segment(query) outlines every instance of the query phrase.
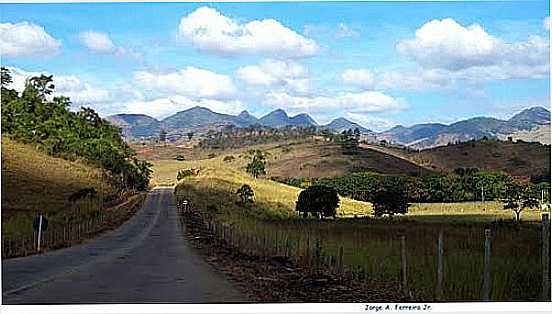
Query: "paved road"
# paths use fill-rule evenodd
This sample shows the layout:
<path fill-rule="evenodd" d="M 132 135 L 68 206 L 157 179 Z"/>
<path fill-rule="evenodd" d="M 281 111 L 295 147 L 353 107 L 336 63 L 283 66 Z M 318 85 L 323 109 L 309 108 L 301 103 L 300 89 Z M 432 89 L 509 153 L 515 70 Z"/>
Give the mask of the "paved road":
<path fill-rule="evenodd" d="M 2 304 L 111 303 L 204 303 L 243 302 L 247 300 L 233 286 L 216 272 L 194 252 L 183 236 L 177 216 L 172 188 L 160 188 L 152 191 L 148 196 L 141 210 L 121 227 L 85 244 L 40 255 L 19 258 L 2 261 Z"/>

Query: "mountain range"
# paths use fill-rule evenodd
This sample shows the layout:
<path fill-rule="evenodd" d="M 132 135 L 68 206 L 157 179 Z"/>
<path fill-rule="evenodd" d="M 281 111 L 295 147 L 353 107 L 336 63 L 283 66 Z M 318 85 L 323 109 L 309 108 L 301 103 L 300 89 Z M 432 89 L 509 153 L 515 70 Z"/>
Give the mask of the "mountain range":
<path fill-rule="evenodd" d="M 338 118 L 325 125 L 320 125 L 306 113 L 299 114 L 291 117 L 282 109 L 278 109 L 258 118 L 244 111 L 237 115 L 222 114 L 203 107 L 194 107 L 177 113 L 162 120 L 158 120 L 147 115 L 135 114 L 119 114 L 110 116 L 105 119 L 122 129 L 123 135 L 128 138 L 153 137 L 158 135 L 161 130 L 165 130 L 169 134 L 182 134 L 186 132 L 204 132 L 214 128 L 226 125 L 232 125 L 236 127 L 246 127 L 256 125 L 277 128 L 288 126 L 314 126 L 320 129 L 326 129 L 336 132 L 357 128 L 364 134 L 369 134 L 378 140 L 385 140 L 414 148 L 426 148 L 444 145 L 450 142 L 461 141 L 484 137 L 505 139 L 508 137 L 519 138 L 527 141 L 536 140 L 550 145 L 550 137 L 549 133 L 550 125 L 550 112 L 542 107 L 534 107 L 521 111 L 506 121 L 490 117 L 477 117 L 459 121 L 449 125 L 437 123 L 418 124 L 408 127 L 398 125 L 386 131 L 377 133 L 372 131 L 344 118 Z"/>

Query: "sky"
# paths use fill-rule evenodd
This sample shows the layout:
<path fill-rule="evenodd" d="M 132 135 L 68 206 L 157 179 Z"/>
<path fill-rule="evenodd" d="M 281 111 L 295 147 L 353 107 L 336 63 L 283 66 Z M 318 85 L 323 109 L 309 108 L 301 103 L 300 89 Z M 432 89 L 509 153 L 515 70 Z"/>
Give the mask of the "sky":
<path fill-rule="evenodd" d="M 229 3 L 95 3 L 53 4 L 0 4 L 0 63 L 11 70 L 14 79 L 13 88 L 23 90 L 26 77 L 42 73 L 54 75 L 56 93 L 70 97 L 75 109 L 85 106 L 92 107 L 103 116 L 120 113 L 141 113 L 160 119 L 194 106 L 203 106 L 222 113 L 239 114 L 243 109 L 258 117 L 280 107 L 290 114 L 308 113 L 321 125 L 341 116 L 378 132 L 394 126 L 433 122 L 449 123 L 476 116 L 491 116 L 505 119 L 519 111 L 532 106 L 550 107 L 550 10 L 548 0 L 532 1 L 472 2 L 295 2 Z"/>

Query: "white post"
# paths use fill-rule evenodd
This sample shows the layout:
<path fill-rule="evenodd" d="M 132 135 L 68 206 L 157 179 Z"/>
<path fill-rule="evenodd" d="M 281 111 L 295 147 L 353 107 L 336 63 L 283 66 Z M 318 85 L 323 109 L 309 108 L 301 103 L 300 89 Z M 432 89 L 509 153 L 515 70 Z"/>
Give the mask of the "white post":
<path fill-rule="evenodd" d="M 43 217 L 42 214 L 40 214 L 39 219 L 38 233 L 37 240 L 37 249 L 38 253 L 40 251 L 41 239 L 42 225 L 42 221 Z"/>

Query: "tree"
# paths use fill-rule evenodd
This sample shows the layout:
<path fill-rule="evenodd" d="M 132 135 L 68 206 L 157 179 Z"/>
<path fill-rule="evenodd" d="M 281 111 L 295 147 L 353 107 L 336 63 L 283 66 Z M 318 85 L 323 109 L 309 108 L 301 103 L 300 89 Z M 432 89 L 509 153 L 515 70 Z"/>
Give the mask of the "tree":
<path fill-rule="evenodd" d="M 245 184 L 238 189 L 236 193 L 240 198 L 241 204 L 253 203 L 254 193 L 253 189 L 249 186 L 249 185 Z"/>
<path fill-rule="evenodd" d="M 255 178 L 256 178 L 260 175 L 262 175 L 266 174 L 265 168 L 266 166 L 266 158 L 262 151 L 257 150 L 254 154 L 251 161 L 246 167 L 246 172 L 251 174 Z"/>
<path fill-rule="evenodd" d="M 193 138 L 194 134 L 194 132 L 188 132 L 187 134 L 188 140 L 191 140 Z"/>
<path fill-rule="evenodd" d="M 309 213 L 320 218 L 323 217 L 335 217 L 337 208 L 339 207 L 339 197 L 337 191 L 331 187 L 319 185 L 313 185 L 304 190 L 300 193 L 296 202 L 296 211 L 302 213 L 303 217 L 307 217 Z"/>
<path fill-rule="evenodd" d="M 403 179 L 396 177 L 385 178 L 374 194 L 372 202 L 375 216 L 380 217 L 386 214 L 392 216 L 395 214 L 402 214 L 407 213 L 409 205 L 408 202 L 408 193 L 406 184 Z"/>
<path fill-rule="evenodd" d="M 53 83 L 53 75 L 49 75 L 49 76 L 41 74 L 41 75 L 37 77 L 33 77 L 28 80 L 27 83 L 31 87 L 37 92 L 38 96 L 39 97 L 43 100 L 45 100 L 47 95 L 51 95 L 55 88 L 55 86 Z"/>
<path fill-rule="evenodd" d="M 5 67 L 1 67 L 0 74 L 1 74 L 0 81 L 2 87 L 5 87 L 13 82 L 10 70 Z"/>
<path fill-rule="evenodd" d="M 521 222 L 520 215 L 523 210 L 527 208 L 533 208 L 539 206 L 539 201 L 537 195 L 535 195 L 535 192 L 531 185 L 527 183 L 522 183 L 517 181 L 513 181 L 506 185 L 505 197 L 502 201 L 504 204 L 504 209 L 509 209 L 513 211 L 516 215 L 516 220 L 518 223 Z"/>

